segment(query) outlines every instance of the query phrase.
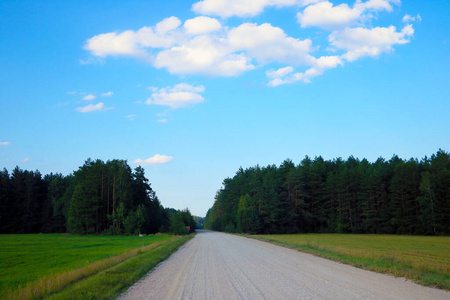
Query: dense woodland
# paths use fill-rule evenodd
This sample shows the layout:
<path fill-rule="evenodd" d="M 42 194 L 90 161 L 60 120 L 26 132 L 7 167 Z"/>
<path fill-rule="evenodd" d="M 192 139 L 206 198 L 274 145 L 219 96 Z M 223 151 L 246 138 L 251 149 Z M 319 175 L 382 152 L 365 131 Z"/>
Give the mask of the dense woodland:
<path fill-rule="evenodd" d="M 125 160 L 111 160 L 106 162 L 88 159 L 77 171 L 67 176 L 60 174 L 51 174 L 43 176 L 39 171 L 24 171 L 17 167 L 9 174 L 7 170 L 0 171 L 0 233 L 35 233 L 68 232 L 76 234 L 120 234 L 155 233 L 159 231 L 170 232 L 181 234 L 186 233 L 186 226 L 191 226 L 191 231 L 195 231 L 195 221 L 188 209 L 181 211 L 163 207 L 145 175 L 143 167 L 137 167 L 133 172 Z"/>
<path fill-rule="evenodd" d="M 372 163 L 365 159 L 360 160 L 351 156 L 346 161 L 340 158 L 328 161 L 319 156 L 313 159 L 306 157 L 297 166 L 290 160 L 285 160 L 280 166 L 270 165 L 263 167 L 257 166 L 246 169 L 239 168 L 234 177 L 225 179 L 222 188 L 217 192 L 214 205 L 208 212 L 205 221 L 205 228 L 222 231 L 271 234 L 280 233 L 356 233 L 446 235 L 450 234 L 450 154 L 440 150 L 429 158 L 404 160 L 395 155 L 388 161 L 382 158 Z"/>

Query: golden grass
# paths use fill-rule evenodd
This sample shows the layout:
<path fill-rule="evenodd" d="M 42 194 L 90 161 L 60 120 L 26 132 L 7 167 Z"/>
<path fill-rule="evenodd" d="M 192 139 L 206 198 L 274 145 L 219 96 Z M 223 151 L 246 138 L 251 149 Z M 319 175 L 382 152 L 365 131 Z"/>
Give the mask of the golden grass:
<path fill-rule="evenodd" d="M 450 237 L 399 236 L 391 235 L 313 234 L 296 234 L 294 235 L 260 235 L 251 237 L 294 248 L 299 250 L 373 271 L 392 274 L 396 276 L 410 279 L 422 284 L 450 290 Z"/>
<path fill-rule="evenodd" d="M 155 248 L 171 240 L 172 239 L 167 240 L 167 241 L 155 243 L 139 248 L 128 251 L 116 256 L 111 257 L 100 261 L 95 262 L 84 267 L 69 271 L 56 274 L 49 275 L 27 284 L 23 288 L 6 294 L 6 299 L 41 299 L 46 296 L 59 291 L 69 285 L 120 263 L 130 258 Z"/>

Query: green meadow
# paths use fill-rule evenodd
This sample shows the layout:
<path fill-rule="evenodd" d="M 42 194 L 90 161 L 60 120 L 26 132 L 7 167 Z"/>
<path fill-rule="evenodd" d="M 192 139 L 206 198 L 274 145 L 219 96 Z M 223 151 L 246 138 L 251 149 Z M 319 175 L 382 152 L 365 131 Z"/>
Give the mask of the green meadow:
<path fill-rule="evenodd" d="M 296 249 L 323 257 L 369 270 L 390 274 L 400 277 L 404 277 L 415 281 L 420 284 L 450 290 L 450 237 L 428 236 L 371 235 L 343 234 L 290 234 L 285 235 L 255 235 L 251 237 Z"/>
<path fill-rule="evenodd" d="M 38 235 L 0 235 L 0 298 L 38 298 L 59 292 L 67 287 L 105 271 L 123 264 L 127 261 L 145 256 L 149 260 L 150 268 L 166 257 L 188 239 L 176 236 L 164 235 L 152 235 L 143 237 L 129 236 L 81 236 L 54 234 L 40 234 Z M 148 254 L 164 248 L 163 253 L 158 253 L 155 257 Z M 126 287 L 122 286 L 117 289 L 116 294 Z M 132 271 L 125 268 L 124 272 Z"/>

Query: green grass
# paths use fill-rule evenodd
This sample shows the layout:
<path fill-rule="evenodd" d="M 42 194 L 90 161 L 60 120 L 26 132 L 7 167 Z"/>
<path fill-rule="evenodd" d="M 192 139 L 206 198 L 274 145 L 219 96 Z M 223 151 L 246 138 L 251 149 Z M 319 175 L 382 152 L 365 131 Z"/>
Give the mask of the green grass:
<path fill-rule="evenodd" d="M 150 251 L 140 253 L 138 256 L 130 258 L 122 263 L 101 272 L 84 280 L 79 281 L 60 292 L 50 296 L 48 299 L 112 299 L 118 296 L 134 283 L 146 274 L 160 262 L 167 258 L 181 246 L 194 236 L 190 235 L 188 236 L 178 237 Z"/>
<path fill-rule="evenodd" d="M 143 237 L 127 236 L 77 236 L 53 234 L 45 235 L 0 235 L 0 298 L 10 298 L 19 291 L 30 290 L 38 288 L 46 293 L 52 290 L 63 288 L 67 285 L 97 273 L 102 270 L 110 268 L 129 258 L 148 252 L 152 249 L 181 238 L 167 235 L 156 235 Z"/>
<path fill-rule="evenodd" d="M 255 235 L 251 237 L 296 249 L 316 255 L 358 267 L 378 272 L 391 274 L 400 277 L 404 277 L 415 281 L 420 284 L 450 290 L 450 237 L 401 236 L 393 235 L 365 235 L 343 234 L 294 234 L 290 235 Z"/>

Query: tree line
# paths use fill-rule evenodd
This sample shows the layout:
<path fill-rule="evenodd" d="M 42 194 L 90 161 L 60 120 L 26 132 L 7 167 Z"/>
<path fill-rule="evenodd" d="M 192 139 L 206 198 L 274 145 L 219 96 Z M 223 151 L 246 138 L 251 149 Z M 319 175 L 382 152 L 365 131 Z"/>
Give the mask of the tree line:
<path fill-rule="evenodd" d="M 280 166 L 270 165 L 263 167 L 257 166 L 245 169 L 240 168 L 232 178 L 226 178 L 223 182 L 223 187 L 217 192 L 214 204 L 208 211 L 205 221 L 205 228 L 221 231 L 270 234 L 283 233 L 356 233 L 391 234 L 446 235 L 450 234 L 450 154 L 440 150 L 429 158 L 404 160 L 395 155 L 388 161 L 381 157 L 372 163 L 365 159 L 360 160 L 351 156 L 346 160 L 339 158 L 332 160 L 325 160 L 320 156 L 312 159 L 307 156 L 297 165 L 287 158 Z"/>
<path fill-rule="evenodd" d="M 161 231 L 182 234 L 186 233 L 186 226 L 190 226 L 191 232 L 195 231 L 195 221 L 188 209 L 181 211 L 163 207 L 145 175 L 144 169 L 139 166 L 133 171 L 125 160 L 112 160 L 106 161 L 88 159 L 78 170 L 69 175 L 53 174 L 42 176 L 40 172 L 23 170 L 17 167 L 9 174 L 7 170 L 0 171 L 0 233 L 58 233 L 67 232 L 77 234 L 123 234 L 154 233 Z"/>

